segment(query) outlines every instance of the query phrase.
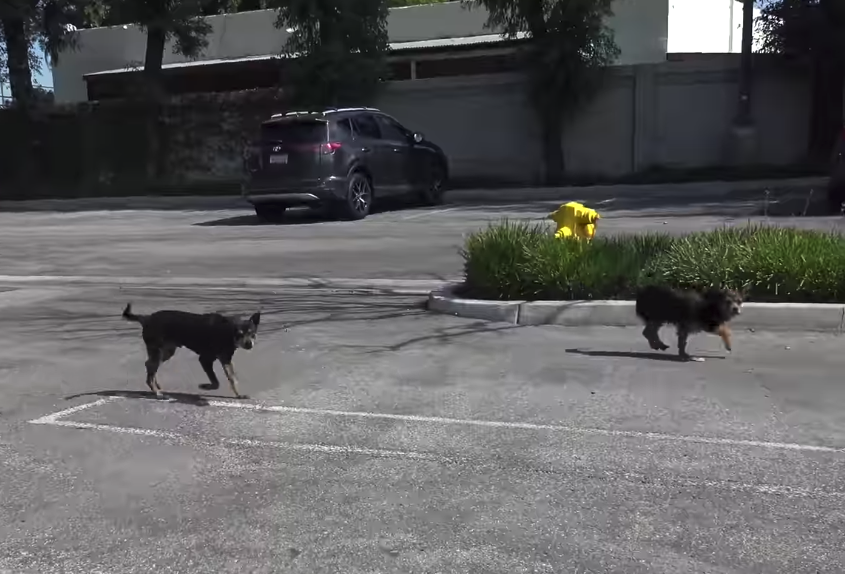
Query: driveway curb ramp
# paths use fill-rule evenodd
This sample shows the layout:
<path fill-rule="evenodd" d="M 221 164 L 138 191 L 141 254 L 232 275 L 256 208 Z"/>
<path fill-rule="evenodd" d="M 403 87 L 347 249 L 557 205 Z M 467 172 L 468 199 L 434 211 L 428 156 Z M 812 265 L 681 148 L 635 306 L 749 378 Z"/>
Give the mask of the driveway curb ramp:
<path fill-rule="evenodd" d="M 634 311 L 634 301 L 606 300 L 582 301 L 494 301 L 463 298 L 455 295 L 455 289 L 461 285 L 456 283 L 429 293 L 428 309 L 434 312 L 469 318 L 523 325 L 602 326 L 633 327 L 642 325 Z M 780 330 L 819 331 L 841 333 L 845 327 L 845 304 L 759 303 L 745 303 L 741 314 L 731 324 L 736 328 L 756 329 L 774 331 Z"/>

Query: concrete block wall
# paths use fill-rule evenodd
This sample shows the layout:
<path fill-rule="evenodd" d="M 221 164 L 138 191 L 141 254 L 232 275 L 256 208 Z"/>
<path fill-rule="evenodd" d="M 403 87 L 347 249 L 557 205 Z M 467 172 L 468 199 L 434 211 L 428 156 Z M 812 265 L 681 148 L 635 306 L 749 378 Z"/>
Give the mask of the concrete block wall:
<path fill-rule="evenodd" d="M 729 129 L 736 110 L 739 55 L 718 55 L 710 58 L 613 68 L 601 93 L 567 125 L 564 131 L 564 151 L 567 168 L 573 173 L 595 176 L 618 176 L 651 168 L 699 168 L 726 165 Z M 524 182 L 537 181 L 543 172 L 537 121 L 524 96 L 521 78 L 515 74 L 398 82 L 387 87 L 378 105 L 413 129 L 421 131 L 443 147 L 451 159 L 453 174 L 460 177 L 490 176 Z M 778 61 L 761 58 L 755 67 L 753 112 L 759 129 L 759 164 L 786 165 L 801 161 L 807 139 L 806 123 L 809 106 L 809 87 L 804 77 L 781 66 Z"/>

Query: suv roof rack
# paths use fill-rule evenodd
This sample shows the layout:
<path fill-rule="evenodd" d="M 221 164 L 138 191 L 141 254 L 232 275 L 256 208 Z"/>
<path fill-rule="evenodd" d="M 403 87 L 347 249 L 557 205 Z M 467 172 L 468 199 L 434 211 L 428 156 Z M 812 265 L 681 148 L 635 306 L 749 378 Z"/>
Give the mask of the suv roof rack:
<path fill-rule="evenodd" d="M 380 112 L 379 109 L 371 107 L 347 107 L 345 108 L 329 107 L 320 112 L 316 111 L 293 111 L 282 113 L 273 114 L 270 119 L 275 119 L 300 115 L 320 115 L 328 113 L 339 113 L 346 112 L 365 111 Z"/>
<path fill-rule="evenodd" d="M 271 115 L 271 119 L 301 115 L 318 115 L 322 112 L 306 111 L 290 111 L 292 112 L 279 113 Z"/>
<path fill-rule="evenodd" d="M 380 110 L 376 108 L 370 107 L 349 107 L 345 108 L 330 108 L 330 111 L 337 112 L 365 111 L 371 111 L 380 112 Z"/>

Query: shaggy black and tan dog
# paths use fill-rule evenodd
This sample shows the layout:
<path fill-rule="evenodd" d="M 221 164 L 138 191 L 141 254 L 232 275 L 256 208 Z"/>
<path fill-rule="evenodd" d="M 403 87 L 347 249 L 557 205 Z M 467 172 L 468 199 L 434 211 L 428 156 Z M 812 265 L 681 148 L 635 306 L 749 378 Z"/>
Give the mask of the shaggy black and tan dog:
<path fill-rule="evenodd" d="M 685 360 L 704 360 L 691 358 L 686 349 L 689 335 L 696 332 L 707 332 L 720 336 L 728 353 L 732 350 L 729 322 L 737 315 L 741 313 L 742 297 L 739 293 L 726 289 L 709 289 L 703 292 L 677 289 L 665 286 L 651 285 L 640 290 L 637 296 L 635 309 L 638 317 L 646 323 L 643 333 L 652 349 L 664 351 L 670 348 L 659 339 L 659 329 L 667 323 L 676 326 L 678 345 L 678 355 Z"/>
<path fill-rule="evenodd" d="M 219 383 L 213 369 L 214 361 L 220 361 L 234 394 L 238 398 L 248 398 L 240 394 L 232 362 L 235 351 L 240 348 L 248 350 L 254 348 L 260 317 L 259 311 L 247 319 L 237 319 L 216 313 L 198 314 L 174 310 L 161 310 L 148 315 L 137 315 L 132 312 L 132 306 L 128 303 L 122 315 L 125 320 L 139 323 L 142 327 L 142 336 L 146 347 L 148 358 L 146 362 L 146 383 L 158 398 L 163 398 L 162 391 L 157 379 L 157 371 L 162 364 L 171 358 L 179 347 L 185 347 L 197 354 L 201 365 L 210 382 L 199 386 L 207 391 L 219 388 Z"/>

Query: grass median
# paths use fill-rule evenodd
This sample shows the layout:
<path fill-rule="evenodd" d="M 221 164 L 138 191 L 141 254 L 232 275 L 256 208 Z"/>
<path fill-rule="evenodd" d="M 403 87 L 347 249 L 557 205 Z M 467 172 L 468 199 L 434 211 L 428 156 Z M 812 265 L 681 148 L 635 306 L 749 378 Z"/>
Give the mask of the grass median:
<path fill-rule="evenodd" d="M 845 303 L 845 238 L 838 233 L 755 225 L 722 229 L 676 237 L 660 234 L 599 237 L 590 242 L 554 239 L 547 226 L 504 221 L 469 236 L 462 250 L 466 279 L 462 294 L 468 297 L 499 300 L 558 300 L 633 299 L 639 286 L 656 283 L 685 288 L 721 286 L 744 290 L 748 301 L 787 302 Z"/>

